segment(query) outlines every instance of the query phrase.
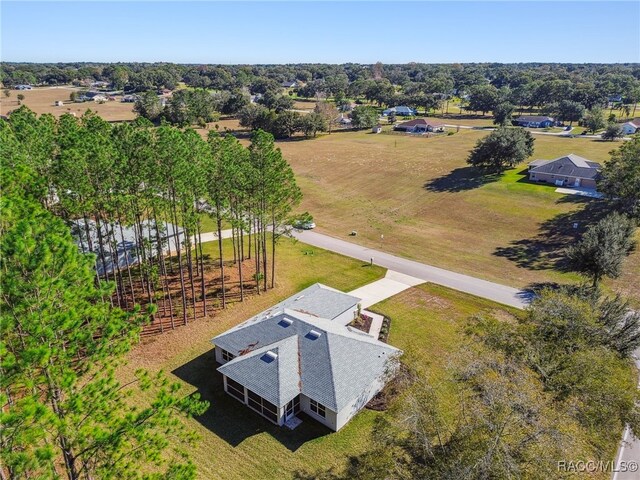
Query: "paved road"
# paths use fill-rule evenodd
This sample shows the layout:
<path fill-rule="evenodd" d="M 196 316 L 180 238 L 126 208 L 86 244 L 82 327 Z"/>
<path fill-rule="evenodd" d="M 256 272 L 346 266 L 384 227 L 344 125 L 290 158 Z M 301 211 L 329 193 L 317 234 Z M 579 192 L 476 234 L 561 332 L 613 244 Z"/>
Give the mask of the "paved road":
<path fill-rule="evenodd" d="M 624 431 L 622 440 L 616 456 L 615 468 L 612 474 L 612 480 L 638 480 L 640 477 L 640 439 L 633 438 L 628 427 Z M 636 366 L 640 371 L 640 348 L 634 352 L 634 357 Z M 637 468 L 634 472 L 630 471 L 629 466 L 632 462 L 636 462 L 632 464 Z M 640 381 L 639 386 L 640 389 Z"/>
<path fill-rule="evenodd" d="M 565 130 L 558 132 L 547 132 L 539 130 L 531 129 L 528 130 L 530 133 L 538 135 L 556 136 L 570 138 L 578 138 L 601 139 L 601 135 L 577 135 L 572 133 L 573 127 L 570 131 Z M 452 124 L 445 124 L 445 127 L 454 128 L 467 129 L 487 131 L 492 131 L 497 129 L 494 127 L 484 127 L 464 125 Z M 621 138 L 624 140 L 631 140 L 631 137 L 626 136 Z"/>
<path fill-rule="evenodd" d="M 376 265 L 420 279 L 500 303 L 518 308 L 523 308 L 529 303 L 531 296 L 529 292 L 446 270 L 406 259 L 380 251 L 362 246 L 326 235 L 311 231 L 299 231 L 293 230 L 293 236 L 304 243 L 328 250 L 366 262 L 370 262 L 371 258 Z"/>

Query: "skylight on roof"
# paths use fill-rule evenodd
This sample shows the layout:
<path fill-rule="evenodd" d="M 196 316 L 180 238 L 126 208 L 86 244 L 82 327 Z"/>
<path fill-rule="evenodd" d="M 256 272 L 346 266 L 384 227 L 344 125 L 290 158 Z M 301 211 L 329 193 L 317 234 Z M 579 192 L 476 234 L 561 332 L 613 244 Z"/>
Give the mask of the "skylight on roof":
<path fill-rule="evenodd" d="M 277 359 L 278 354 L 272 351 L 268 351 L 265 353 L 259 358 L 266 363 L 270 363 Z"/>
<path fill-rule="evenodd" d="M 284 317 L 278 323 L 281 327 L 286 328 L 290 326 L 293 322 L 291 319 Z"/>
<path fill-rule="evenodd" d="M 304 336 L 307 338 L 311 340 L 315 340 L 319 338 L 321 335 L 321 333 L 315 330 L 311 330 Z"/>

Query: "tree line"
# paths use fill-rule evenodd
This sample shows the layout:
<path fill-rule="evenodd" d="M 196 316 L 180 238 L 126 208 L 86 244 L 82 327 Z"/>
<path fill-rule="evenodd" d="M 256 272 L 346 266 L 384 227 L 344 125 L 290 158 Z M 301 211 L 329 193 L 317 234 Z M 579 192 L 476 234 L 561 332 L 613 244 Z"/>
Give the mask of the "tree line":
<path fill-rule="evenodd" d="M 520 109 L 542 109 L 554 114 L 564 121 L 572 121 L 583 109 L 616 104 L 629 110 L 626 115 L 635 115 L 635 106 L 640 100 L 640 64 L 551 64 L 539 63 L 517 64 L 425 64 L 417 63 L 383 65 L 379 62 L 373 65 L 353 64 L 331 65 L 323 64 L 271 65 L 184 65 L 163 63 L 153 64 L 134 63 L 104 64 L 63 63 L 59 64 L 27 64 L 3 62 L 0 66 L 0 76 L 5 87 L 21 83 L 42 84 L 66 84 L 100 80 L 109 82 L 114 88 L 140 92 L 162 88 L 175 89 L 180 81 L 190 87 L 229 92 L 245 90 L 252 94 L 277 96 L 282 90 L 282 82 L 295 81 L 299 84 L 291 90 L 303 97 L 333 97 L 339 105 L 347 98 L 364 98 L 379 105 L 391 106 L 401 104 L 432 110 L 448 106 L 447 100 L 455 95 L 464 99 L 468 111 L 492 112 L 502 104 L 509 104 Z"/>
<path fill-rule="evenodd" d="M 114 293 L 110 300 L 115 306 L 131 311 L 139 303 L 147 305 L 152 322 L 157 316 L 170 319 L 170 327 L 210 313 L 213 308 L 225 307 L 231 296 L 243 301 L 248 289 L 259 293 L 275 285 L 277 245 L 301 196 L 292 171 L 269 133 L 254 131 L 249 147 L 245 147 L 233 137 L 210 132 L 206 141 L 194 130 L 165 125 L 156 128 L 144 119 L 113 125 L 89 111 L 80 118 L 64 114 L 57 120 L 51 115 L 38 116 L 23 106 L 0 123 L 5 140 L 2 145 L 12 145 L 11 151 L 24 151 L 25 155 L 9 155 L 6 160 L 13 168 L 23 165 L 34 170 L 47 184 L 47 193 L 39 199 L 46 208 L 71 226 L 82 250 L 93 253 L 97 284 L 113 284 Z M 218 245 L 218 279 L 212 279 L 205 265 L 202 237 L 202 222 L 207 216 L 214 221 L 217 238 L 222 239 L 224 229 L 231 229 L 229 258 L 221 240 Z M 238 280 L 230 285 L 225 267 L 230 261 L 237 270 Z M 133 231 L 128 239 L 124 229 Z"/>

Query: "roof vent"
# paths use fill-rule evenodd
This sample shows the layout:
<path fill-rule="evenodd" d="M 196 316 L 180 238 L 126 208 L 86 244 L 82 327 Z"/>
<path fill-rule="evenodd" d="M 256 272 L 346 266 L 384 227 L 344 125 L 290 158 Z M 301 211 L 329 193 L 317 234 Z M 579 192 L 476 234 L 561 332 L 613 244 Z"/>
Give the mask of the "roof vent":
<path fill-rule="evenodd" d="M 321 333 L 315 330 L 310 330 L 305 337 L 311 340 L 315 340 L 319 338 L 321 335 Z"/>
<path fill-rule="evenodd" d="M 274 352 L 272 351 L 268 351 L 261 356 L 261 360 L 265 362 L 266 363 L 270 363 L 277 359 L 278 355 Z"/>
<path fill-rule="evenodd" d="M 291 319 L 284 317 L 278 323 L 281 327 L 286 328 L 290 326 L 293 322 Z"/>

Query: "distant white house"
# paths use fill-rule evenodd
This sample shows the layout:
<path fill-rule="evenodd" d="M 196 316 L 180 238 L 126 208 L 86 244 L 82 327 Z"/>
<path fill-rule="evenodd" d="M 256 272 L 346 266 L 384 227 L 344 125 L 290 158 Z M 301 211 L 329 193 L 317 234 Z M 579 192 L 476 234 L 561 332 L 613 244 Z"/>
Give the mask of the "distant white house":
<path fill-rule="evenodd" d="M 16 85 L 15 88 L 17 90 L 31 90 L 34 88 L 30 85 L 20 84 L 21 85 Z"/>
<path fill-rule="evenodd" d="M 417 111 L 409 107 L 405 106 L 397 106 L 384 110 L 382 114 L 383 116 L 387 116 L 392 113 L 394 113 L 398 116 L 413 116 L 417 114 Z"/>
<path fill-rule="evenodd" d="M 77 245 L 83 253 L 93 252 L 97 254 L 101 239 L 105 246 L 103 254 L 96 257 L 96 271 L 101 275 L 112 272 L 119 267 L 123 268 L 139 263 L 139 250 L 136 246 L 140 233 L 133 227 L 121 225 L 117 222 L 108 223 L 103 221 L 100 225 L 100 234 L 98 234 L 98 224 L 90 218 L 86 223 L 82 218 L 71 222 L 71 231 Z M 147 241 L 148 246 L 152 251 L 146 254 L 153 256 L 160 251 L 166 252 L 170 250 L 176 252 L 178 244 L 183 246 L 184 238 L 183 230 L 173 224 L 161 222 L 157 223 L 146 219 L 142 224 L 142 237 Z M 56 195 L 52 200 L 57 203 L 58 199 Z"/>
<path fill-rule="evenodd" d="M 297 416 L 300 412 L 335 431 L 339 430 L 375 396 L 396 371 L 401 351 L 363 332 L 347 326 L 357 315 L 360 299 L 321 284 L 315 284 L 214 338 L 216 362 L 222 365 L 217 370 L 222 376 L 224 391 L 276 425 L 296 426 L 301 421 Z"/>
<path fill-rule="evenodd" d="M 281 83 L 281 86 L 285 88 L 294 88 L 298 85 L 296 81 L 286 81 Z"/>
<path fill-rule="evenodd" d="M 623 134 L 627 135 L 631 135 L 637 133 L 640 129 L 640 117 L 625 123 L 621 126 Z"/>

